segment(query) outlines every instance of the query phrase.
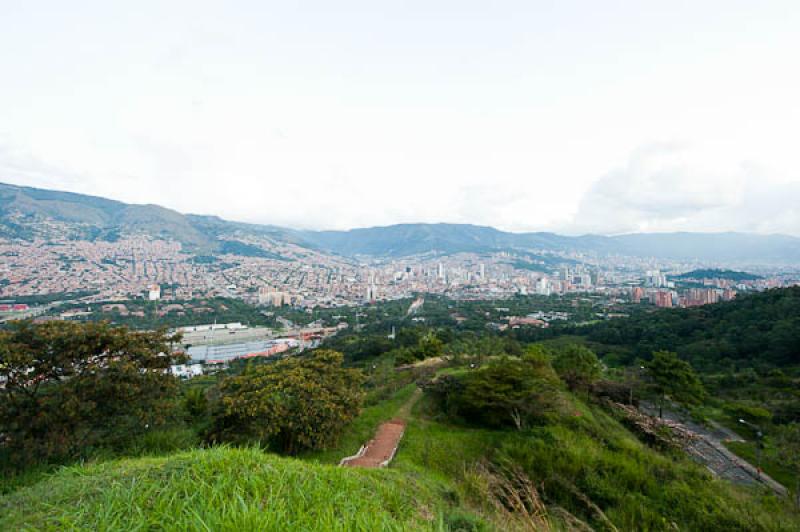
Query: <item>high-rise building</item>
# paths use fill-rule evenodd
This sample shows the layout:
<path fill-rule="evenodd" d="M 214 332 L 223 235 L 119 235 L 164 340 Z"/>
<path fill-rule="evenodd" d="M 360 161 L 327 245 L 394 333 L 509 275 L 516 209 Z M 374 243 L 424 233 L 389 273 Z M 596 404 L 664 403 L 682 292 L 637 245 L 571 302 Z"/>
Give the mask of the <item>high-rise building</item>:
<path fill-rule="evenodd" d="M 160 299 L 161 297 L 161 290 L 159 285 L 152 285 L 149 287 L 148 298 L 151 301 L 155 301 Z"/>
<path fill-rule="evenodd" d="M 376 301 L 378 298 L 378 290 L 376 285 L 371 283 L 367 286 L 365 296 L 366 301 Z"/>
<path fill-rule="evenodd" d="M 654 304 L 659 307 L 666 308 L 671 308 L 673 305 L 673 301 L 672 292 L 668 291 L 660 290 L 652 294 Z"/>
<path fill-rule="evenodd" d="M 549 280 L 544 276 L 537 281 L 536 286 L 536 293 L 540 295 L 551 295 L 551 289 Z"/>
<path fill-rule="evenodd" d="M 657 288 L 666 287 L 667 285 L 667 279 L 665 274 L 663 274 L 658 270 L 646 271 L 646 277 L 645 281 L 648 286 Z"/>
<path fill-rule="evenodd" d="M 645 296 L 645 292 L 643 288 L 641 287 L 633 287 L 633 288 L 631 292 L 631 299 L 633 303 L 640 303 L 642 298 Z"/>

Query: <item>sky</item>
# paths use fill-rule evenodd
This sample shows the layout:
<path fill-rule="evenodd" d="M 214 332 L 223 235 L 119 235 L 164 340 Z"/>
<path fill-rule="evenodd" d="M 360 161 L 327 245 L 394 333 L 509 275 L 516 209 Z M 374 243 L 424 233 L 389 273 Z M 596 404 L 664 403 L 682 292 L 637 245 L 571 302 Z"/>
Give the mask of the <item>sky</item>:
<path fill-rule="evenodd" d="M 228 219 L 311 229 L 339 229 L 412 222 L 473 223 L 508 230 L 615 234 L 640 231 L 743 231 L 800 235 L 800 3 L 793 1 L 470 1 L 147 1 L 0 1 L 0 182 L 100 195 L 133 203 L 154 203 L 188 213 L 216 214 Z"/>

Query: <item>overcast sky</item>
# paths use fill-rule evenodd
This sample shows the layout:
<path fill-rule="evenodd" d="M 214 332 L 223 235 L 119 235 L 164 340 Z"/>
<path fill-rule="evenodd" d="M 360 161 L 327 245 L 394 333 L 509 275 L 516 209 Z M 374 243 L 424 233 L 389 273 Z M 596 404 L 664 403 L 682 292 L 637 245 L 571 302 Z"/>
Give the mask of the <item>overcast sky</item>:
<path fill-rule="evenodd" d="M 452 222 L 491 225 L 502 229 L 608 233 L 678 230 L 738 230 L 800 234 L 800 2 L 746 1 L 430 1 L 155 1 L 117 2 L 0 0 L 0 181 L 93 194 L 138 203 L 156 203 L 185 212 L 216 214 L 230 219 L 307 228 L 345 228 L 407 222 Z"/>

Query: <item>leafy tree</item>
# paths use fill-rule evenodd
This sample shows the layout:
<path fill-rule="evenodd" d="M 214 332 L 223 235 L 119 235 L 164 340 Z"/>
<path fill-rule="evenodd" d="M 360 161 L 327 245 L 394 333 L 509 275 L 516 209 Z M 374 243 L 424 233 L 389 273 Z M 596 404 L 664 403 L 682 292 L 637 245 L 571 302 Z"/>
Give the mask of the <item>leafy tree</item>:
<path fill-rule="evenodd" d="M 659 403 L 659 417 L 663 417 L 663 405 L 668 399 L 683 403 L 696 404 L 700 402 L 705 395 L 705 391 L 698 377 L 689 363 L 678 358 L 677 353 L 666 351 L 655 351 L 650 361 L 646 362 L 645 366 L 652 381 L 649 386 L 656 393 Z"/>
<path fill-rule="evenodd" d="M 522 360 L 505 358 L 495 361 L 480 369 L 461 375 L 442 380 L 441 386 L 432 386 L 433 393 L 440 398 L 446 411 L 467 421 L 495 428 L 512 426 L 520 430 L 534 422 L 545 418 L 556 411 L 559 403 L 559 392 L 558 379 L 546 360 L 532 355 L 526 355 Z"/>
<path fill-rule="evenodd" d="M 184 406 L 188 415 L 192 419 L 196 419 L 204 417 L 208 411 L 208 399 L 203 388 L 198 387 L 187 390 L 184 397 Z"/>
<path fill-rule="evenodd" d="M 400 347 L 389 352 L 394 358 L 396 365 L 405 365 L 412 364 L 418 360 L 417 355 L 417 351 L 414 349 L 406 347 Z"/>
<path fill-rule="evenodd" d="M 170 420 L 175 413 L 175 394 L 178 381 L 165 370 L 183 356 L 173 354 L 171 346 L 180 339 L 163 332 L 136 332 L 102 323 L 59 322 L 36 325 L 29 322 L 15 322 L 10 329 L 0 333 L 0 375 L 5 381 L 5 387 L 0 390 L 0 448 L 4 447 L 16 465 L 38 460 L 57 460 L 79 457 L 95 446 L 123 446 L 142 431 Z"/>
<path fill-rule="evenodd" d="M 417 347 L 418 358 L 423 359 L 442 356 L 444 344 L 437 336 L 434 332 L 429 332 L 419 340 Z"/>
<path fill-rule="evenodd" d="M 558 374 L 565 382 L 571 390 L 582 389 L 587 389 L 596 381 L 600 378 L 602 371 L 602 366 L 594 352 L 583 346 L 575 344 L 570 344 L 558 352 L 553 360 L 552 366 Z"/>
<path fill-rule="evenodd" d="M 272 364 L 248 367 L 243 374 L 226 378 L 220 385 L 220 398 L 216 407 L 214 423 L 209 438 L 213 441 L 241 442 L 254 440 L 266 443 L 288 454 L 294 454 L 306 449 L 320 449 L 334 444 L 344 427 L 358 415 L 363 396 L 360 386 L 363 380 L 361 370 L 342 368 L 343 354 L 328 350 L 318 350 L 309 358 L 288 358 Z"/>

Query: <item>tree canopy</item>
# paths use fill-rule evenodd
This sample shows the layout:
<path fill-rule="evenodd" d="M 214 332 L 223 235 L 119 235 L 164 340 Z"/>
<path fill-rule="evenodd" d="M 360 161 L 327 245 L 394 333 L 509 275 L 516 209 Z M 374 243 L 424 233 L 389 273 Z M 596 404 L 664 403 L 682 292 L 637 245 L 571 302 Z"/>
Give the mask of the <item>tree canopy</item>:
<path fill-rule="evenodd" d="M 11 454 L 12 461 L 19 464 L 32 460 L 54 460 L 77 457 L 92 447 L 121 445 L 135 434 L 167 421 L 173 414 L 176 379 L 167 372 L 169 366 L 183 356 L 172 352 L 172 344 L 179 339 L 163 332 L 136 332 L 102 323 L 79 323 L 58 321 L 36 325 L 29 322 L 15 322 L 8 330 L 0 332 L 0 375 L 6 382 L 0 393 L 0 446 Z"/>
<path fill-rule="evenodd" d="M 431 384 L 427 389 L 437 398 L 448 413 L 467 422 L 495 428 L 512 427 L 522 429 L 556 412 L 559 404 L 559 381 L 546 358 L 537 353 L 525 354 L 522 359 L 508 358 L 493 361 L 481 368 L 458 375 L 446 376 Z"/>
<path fill-rule="evenodd" d="M 636 358 L 647 359 L 653 351 L 663 350 L 674 351 L 700 371 L 716 370 L 723 365 L 771 368 L 800 364 L 800 286 L 737 296 L 733 301 L 682 309 L 666 309 L 655 312 L 642 312 L 623 319 L 608 320 L 588 327 L 589 339 L 595 342 L 631 347 L 628 363 Z"/>
<path fill-rule="evenodd" d="M 310 358 L 288 358 L 272 364 L 248 367 L 241 375 L 227 377 L 220 383 L 220 397 L 215 409 L 215 422 L 210 434 L 211 441 L 228 441 L 232 442 L 259 441 L 291 455 L 306 449 L 322 449 L 334 443 L 346 425 L 358 415 L 363 396 L 360 385 L 363 379 L 361 371 L 342 367 L 343 357 L 341 353 L 329 350 L 316 350 Z"/>
<path fill-rule="evenodd" d="M 689 363 L 678 358 L 677 353 L 666 351 L 658 351 L 653 353 L 652 359 L 644 364 L 651 379 L 650 386 L 659 399 L 661 407 L 665 400 L 673 400 L 680 403 L 689 404 L 698 404 L 705 395 L 705 391 L 699 379 Z"/>
<path fill-rule="evenodd" d="M 554 369 L 565 382 L 572 390 L 579 389 L 585 389 L 600 378 L 602 371 L 602 365 L 593 351 L 583 346 L 575 344 L 571 344 L 559 350 L 555 356 L 552 364 Z"/>

